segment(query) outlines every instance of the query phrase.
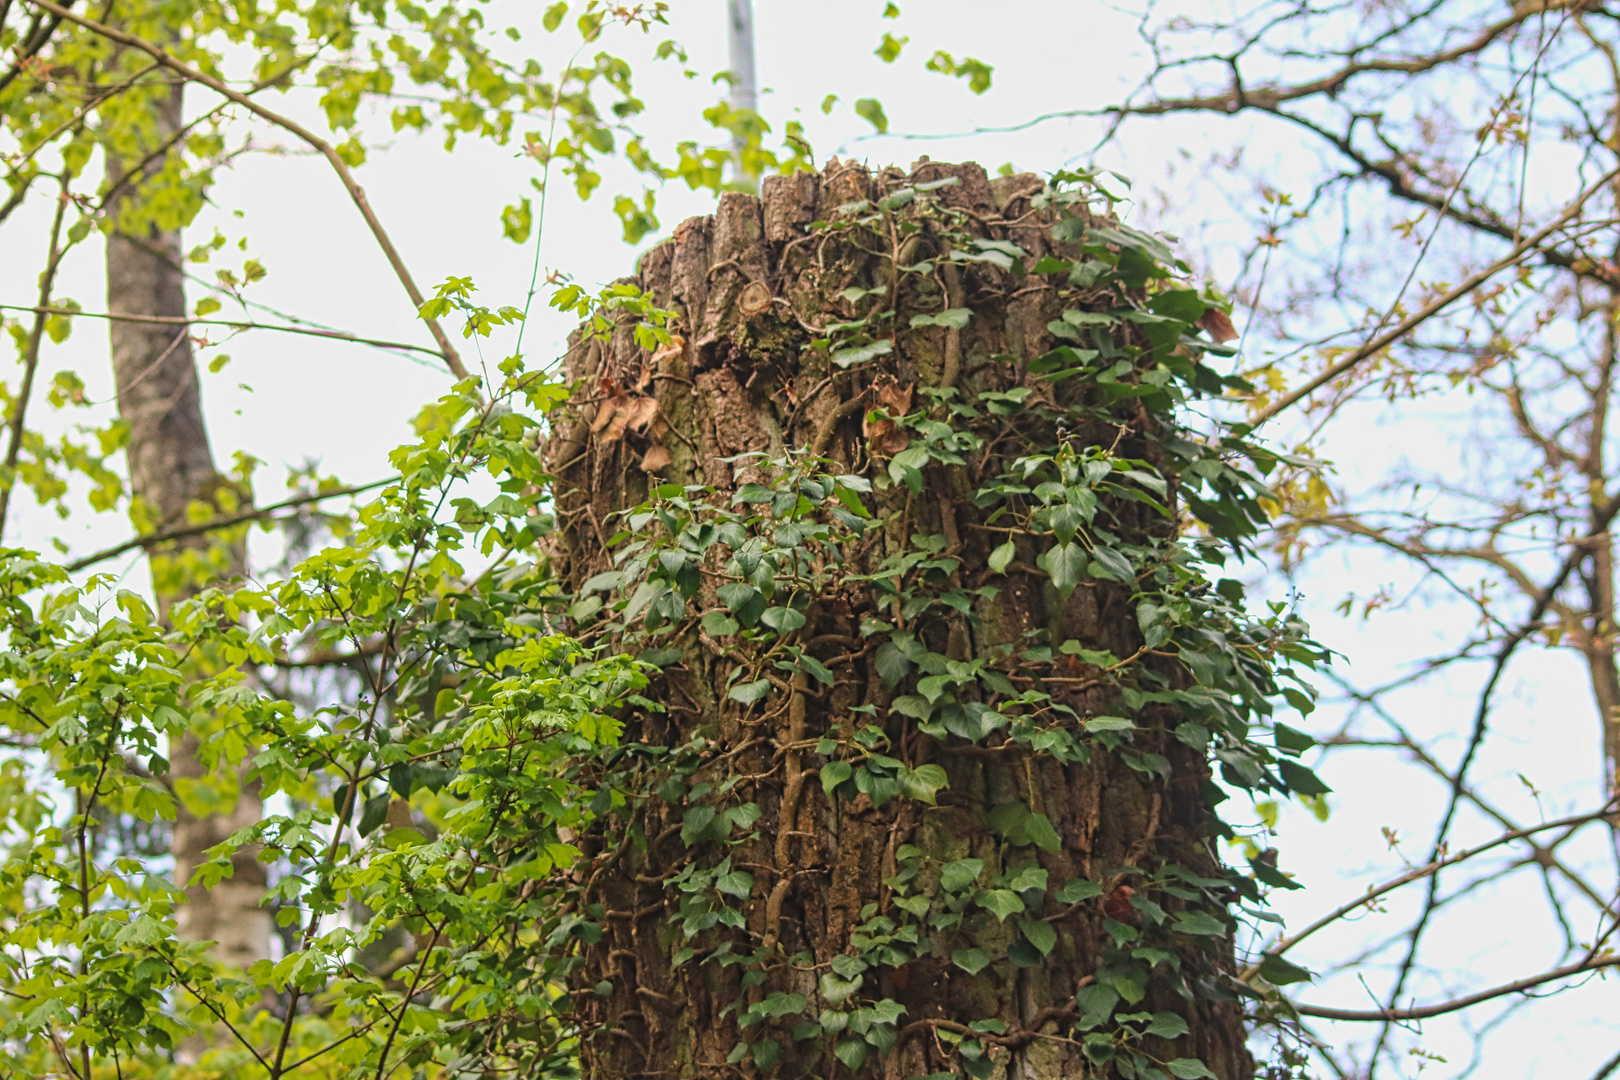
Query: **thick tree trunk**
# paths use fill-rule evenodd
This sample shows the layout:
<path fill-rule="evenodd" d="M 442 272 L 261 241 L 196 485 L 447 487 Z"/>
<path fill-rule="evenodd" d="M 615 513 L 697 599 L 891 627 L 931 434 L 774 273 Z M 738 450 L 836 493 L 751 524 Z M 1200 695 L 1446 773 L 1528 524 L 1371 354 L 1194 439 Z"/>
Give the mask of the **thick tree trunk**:
<path fill-rule="evenodd" d="M 217 505 L 221 489 L 230 483 L 215 468 L 201 406 L 198 375 L 186 326 L 120 321 L 120 315 L 186 318 L 180 232 L 141 225 L 108 236 L 106 261 L 112 359 L 120 417 L 128 427 L 126 454 L 137 520 L 146 519 L 155 528 L 184 523 L 193 504 Z M 216 958 L 241 968 L 269 955 L 271 916 L 260 905 L 267 882 L 264 866 L 246 851 L 235 858 L 234 875 L 210 889 L 192 886 L 179 916 L 182 937 L 217 942 Z M 152 555 L 153 583 L 162 612 L 208 578 L 229 578 L 242 572 L 242 553 L 201 537 Z M 176 883 L 183 885 L 209 849 L 262 815 L 257 785 L 243 782 L 229 812 L 200 818 L 180 804 L 172 838 Z M 178 790 L 207 780 L 194 737 L 171 749 L 171 778 Z M 176 83 L 168 99 L 154 105 L 155 125 L 147 140 L 154 150 L 176 131 L 181 121 L 182 84 Z M 141 197 L 138 184 L 125 184 L 116 205 L 122 212 Z M 134 164 L 110 159 L 107 175 L 118 179 Z M 161 158 L 148 167 L 148 175 L 157 173 Z"/>
<path fill-rule="evenodd" d="M 1086 419 L 1074 386 L 1030 374 L 1027 362 L 1057 344 L 1047 326 L 1066 307 L 1061 288 L 978 259 L 990 240 L 1018 244 L 1028 265 L 1054 251 L 1052 211 L 1031 207 L 1044 184 L 1030 174 L 988 180 L 982 168 L 922 162 L 910 175 L 832 162 L 823 174 L 767 178 L 762 197 L 725 193 L 714 216 L 688 220 L 642 258 L 635 284 L 678 315 L 679 347 L 646 352 L 623 325 L 607 344 L 578 336 L 567 360 L 580 408 L 557 421 L 547 455 L 557 479 L 558 566 L 575 588 L 614 567 L 620 529 L 645 539 L 658 520 L 625 522 L 622 511 L 699 484 L 724 508 L 748 484 L 772 484 L 786 450 L 808 447 L 832 460 L 826 471 L 873 481 L 865 502 L 877 524 L 837 545 L 811 546 L 806 625 L 752 646 L 695 614 L 726 611 L 714 557 L 671 636 L 650 693 L 664 708 L 632 717 L 623 742 L 646 756 L 649 786 L 671 762 L 670 780 L 587 837 L 586 910 L 604 929 L 577 979 L 586 1076 L 830 1075 L 847 1069 L 896 1079 L 963 1069 L 1004 1080 L 1112 1074 L 1080 1051 L 1076 997 L 1128 953 L 1114 943 L 1136 935 L 1148 897 L 1172 911 L 1198 905 L 1145 887 L 1143 874 L 1174 865 L 1195 876 L 1214 876 L 1206 757 L 1169 735 L 1179 718 L 1163 705 L 1140 708 L 1135 746 L 1167 763 L 1161 776 L 1098 749 L 1083 761 L 1033 751 L 998 732 L 974 741 L 915 720 L 919 676 L 960 673 L 981 661 L 1004 672 L 1002 690 L 1043 688 L 1079 718 L 1121 710 L 1098 666 L 1056 652 L 1061 642 L 1132 658 L 1145 644 L 1129 586 L 1091 579 L 1063 599 L 1035 562 L 1042 548 L 1025 536 L 1002 575 L 987 566 L 1011 532 L 972 501 L 1018 456 L 1068 440 L 1151 461 L 1159 421 L 1128 404 L 1124 426 Z M 1205 976 L 1231 967 L 1229 937 L 1186 938 L 1178 974 L 1159 963 L 1136 1010 L 1177 1012 L 1189 1032 L 1139 1043 L 1157 1059 L 1199 1058 L 1222 1080 L 1253 1076 L 1241 1009 Z M 869 750 L 910 769 L 937 764 L 949 779 L 936 804 L 862 784 L 828 796 L 839 774 L 817 771 L 859 753 L 859 737 L 878 738 Z M 998 919 L 967 906 L 953 925 L 944 867 L 976 858 L 986 889 L 1024 869 L 1044 871 L 1047 885 L 1017 892 L 1022 913 Z M 694 871 L 713 872 L 723 856 L 746 875 L 733 926 L 689 934 Z M 926 438 L 868 410 L 973 430 L 954 464 L 926 463 L 914 491 L 893 456 Z M 812 229 L 852 203 L 952 177 L 931 193 L 944 211 L 897 208 L 886 224 L 845 231 Z M 899 312 L 871 358 L 843 369 L 822 343 L 831 324 L 890 306 Z M 785 642 L 819 663 L 752 666 L 739 680 L 767 679 L 766 698 L 747 705 L 728 692 L 738 664 Z M 1118 528 L 1141 539 L 1170 536 L 1172 520 L 1123 500 L 1112 508 Z M 698 835 L 706 813 L 746 801 L 759 807 L 759 822 L 740 816 L 730 838 Z M 896 670 L 895 632 L 910 635 L 923 670 Z M 965 599 L 913 606 L 894 593 L 912 586 Z M 849 1045 L 882 1025 L 883 1001 L 905 1008 L 887 1034 Z M 1081 903 L 1055 897 L 1076 878 L 1102 889 Z M 911 327 L 911 317 L 967 308 L 973 317 Z M 933 897 L 928 918 L 905 913 L 907 895 Z M 1029 815 L 1044 815 L 1058 835 L 1036 836 Z M 979 417 L 952 416 L 951 401 L 975 404 Z M 1027 647 L 1051 647 L 1053 660 L 1019 658 Z M 961 687 L 963 701 L 992 699 L 991 690 Z M 860 984 L 847 999 L 828 973 Z M 923 549 L 929 566 L 895 567 Z M 978 395 L 1013 392 L 992 410 Z"/>

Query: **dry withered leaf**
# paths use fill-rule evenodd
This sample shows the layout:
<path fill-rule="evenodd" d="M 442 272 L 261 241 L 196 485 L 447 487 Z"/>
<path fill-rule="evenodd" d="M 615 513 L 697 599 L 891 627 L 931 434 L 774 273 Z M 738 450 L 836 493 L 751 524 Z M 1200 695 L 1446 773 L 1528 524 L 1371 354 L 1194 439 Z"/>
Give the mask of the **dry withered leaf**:
<path fill-rule="evenodd" d="M 1209 307 L 1194 325 L 1208 332 L 1213 341 L 1220 345 L 1240 337 L 1229 316 L 1218 308 Z"/>
<path fill-rule="evenodd" d="M 669 341 L 661 344 L 655 349 L 651 357 L 650 364 L 655 369 L 670 361 L 678 359 L 683 355 L 685 341 L 684 337 L 678 334 L 672 334 Z"/>
<path fill-rule="evenodd" d="M 658 408 L 656 400 L 650 397 L 637 397 L 630 400 L 624 410 L 627 418 L 626 426 L 639 432 L 644 431 L 657 414 Z"/>
<path fill-rule="evenodd" d="M 600 404 L 590 426 L 589 430 L 594 434 L 600 433 L 612 421 L 619 410 L 619 402 L 614 399 L 610 399 Z"/>
<path fill-rule="evenodd" d="M 889 375 L 876 380 L 871 388 L 876 408 L 867 412 L 863 420 L 863 433 L 876 453 L 889 456 L 899 453 L 909 445 L 909 435 L 898 427 L 894 419 L 910 412 L 914 384 L 901 385 Z"/>
<path fill-rule="evenodd" d="M 756 280 L 748 283 L 744 288 L 739 298 L 738 305 L 744 315 L 750 317 L 760 314 L 769 308 L 772 298 L 769 288 L 762 282 Z"/>
<path fill-rule="evenodd" d="M 644 472 L 651 473 L 659 472 L 671 464 L 671 456 L 667 448 L 659 443 L 654 443 L 642 457 L 641 466 Z"/>
<path fill-rule="evenodd" d="M 887 377 L 874 384 L 875 398 L 878 405 L 893 418 L 903 416 L 911 411 L 914 383 L 901 387 L 899 383 L 891 377 Z"/>
<path fill-rule="evenodd" d="M 1131 899 L 1135 891 L 1130 885 L 1120 885 L 1105 896 L 1101 904 L 1104 915 L 1121 922 L 1129 915 L 1132 910 Z"/>

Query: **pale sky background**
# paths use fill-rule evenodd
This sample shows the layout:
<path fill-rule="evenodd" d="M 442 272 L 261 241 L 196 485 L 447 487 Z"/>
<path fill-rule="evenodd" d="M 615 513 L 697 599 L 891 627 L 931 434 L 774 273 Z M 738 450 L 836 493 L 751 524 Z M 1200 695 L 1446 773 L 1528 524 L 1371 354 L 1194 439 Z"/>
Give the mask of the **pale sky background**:
<path fill-rule="evenodd" d="M 1022 133 L 924 142 L 875 138 L 848 105 L 858 96 L 880 97 L 896 132 L 943 133 L 1014 123 L 1055 108 L 1095 106 L 1120 98 L 1144 68 L 1133 18 L 1092 0 L 1080 3 L 911 0 L 898 30 L 913 37 L 899 64 L 886 67 L 871 55 L 886 23 L 875 0 L 826 0 L 816 5 L 763 0 L 757 14 L 762 112 L 775 126 L 799 118 L 820 160 L 831 153 L 905 165 L 920 155 L 1041 171 L 1090 161 L 1097 129 L 1085 122 L 1047 124 Z M 256 489 L 261 504 L 282 498 L 284 466 L 318 457 L 324 470 L 355 484 L 387 475 L 386 451 L 408 438 L 411 414 L 450 385 L 441 369 L 357 346 L 266 333 L 239 337 L 224 348 L 234 360 L 202 385 L 217 460 L 239 449 L 265 460 Z M 276 132 L 259 130 L 259 144 L 293 151 L 246 156 L 220 178 L 187 243 L 204 241 L 216 226 L 270 271 L 248 295 L 279 309 L 367 336 L 431 343 L 330 169 Z M 425 291 L 450 274 L 474 277 L 482 303 L 522 305 L 534 249 L 501 239 L 498 211 L 527 191 L 536 164 L 508 149 L 466 140 L 450 155 L 434 135 L 400 137 L 357 172 L 376 209 Z M 1326 762 L 1335 814 L 1325 825 L 1296 809 L 1282 818 L 1282 864 L 1311 887 L 1274 900 L 1296 927 L 1424 856 L 1444 791 L 1387 754 L 1350 750 Z M 1553 659 L 1519 665 L 1499 693 L 1495 736 L 1475 769 L 1505 808 L 1530 821 L 1591 808 L 1601 801 L 1598 730 L 1582 673 L 1573 662 Z M 1364 553 L 1317 561 L 1301 604 L 1321 639 L 1346 656 L 1339 669 L 1359 685 L 1375 685 L 1457 635 L 1438 628 L 1471 615 L 1457 606 L 1417 607 L 1363 621 L 1334 612 L 1345 593 L 1411 587 L 1405 569 Z M 1445 971 L 1410 983 L 1415 1000 L 1426 1003 L 1552 967 L 1558 944 L 1536 879 L 1524 876 L 1442 919 L 1430 942 Z M 604 44 L 633 60 L 648 113 L 637 122 L 666 152 L 678 138 L 713 138 L 697 115 L 719 92 L 705 76 L 726 66 L 722 0 L 675 0 L 671 26 L 646 38 L 620 31 Z M 1620 1048 L 1614 985 L 1601 983 L 1523 1008 L 1492 1033 L 1475 1077 L 1588 1076 Z M 1170 164 L 1246 142 L 1249 166 L 1281 187 L 1301 172 L 1299 147 L 1244 120 L 1139 123 L 1097 159 L 1135 177 L 1141 190 L 1165 185 Z M 607 169 L 599 196 L 584 206 L 559 182 L 545 226 L 541 263 L 597 284 L 629 271 L 637 252 L 622 243 L 610 196 L 641 185 L 627 170 Z M 1377 476 L 1405 454 L 1459 455 L 1461 434 L 1443 425 L 1391 428 L 1368 406 L 1352 416 L 1328 451 L 1346 477 Z M 1449 1060 L 1411 1057 L 1380 1075 L 1455 1077 L 1470 1063 L 1468 1031 L 1502 1012 L 1496 1004 L 1430 1023 L 1399 1042 Z M 1455 734 L 1441 747 L 1454 758 L 1472 712 L 1475 670 L 1397 697 L 1402 719 L 1420 732 Z M 115 514 L 59 522 L 21 498 L 4 541 L 42 548 L 59 535 L 80 554 L 125 538 L 129 526 Z M 0 232 L 0 300 L 30 304 L 47 224 L 39 208 Z M 1234 272 L 1238 224 L 1217 200 L 1200 201 L 1177 215 L 1191 249 L 1216 276 Z M 112 398 L 104 324 L 81 319 L 67 344 L 47 350 L 41 374 L 76 367 L 97 402 Z M 1417 889 L 1392 900 L 1389 913 L 1342 925 L 1291 956 L 1317 967 L 1403 925 Z M 921 67 L 936 47 L 995 64 L 995 87 L 982 97 Z M 86 244 L 65 266 L 58 295 L 104 310 L 100 247 Z M 525 38 L 548 71 L 559 66 L 572 46 L 538 32 L 539 0 L 502 0 L 491 8 L 535 29 Z M 1380 1004 L 1349 974 L 1300 991 L 1312 1003 L 1369 1009 Z M 548 312 L 541 297 L 525 338 L 532 357 L 554 356 L 572 321 Z M 712 206 L 712 197 L 671 185 L 659 193 L 663 232 Z M 681 41 L 704 78 L 686 82 L 675 64 L 651 61 L 651 47 L 667 36 Z M 1458 845 L 1494 836 L 1494 828 L 1465 813 L 1454 833 Z M 1584 851 L 1595 878 L 1613 888 L 1613 860 L 1596 844 Z M 111 564 L 132 588 L 146 588 L 142 559 Z M 1332 730 L 1340 710 L 1327 706 L 1302 725 L 1317 733 Z M 1372 1028 L 1323 1027 L 1330 1045 L 1366 1037 Z M 1287 586 L 1252 563 L 1247 576 L 1278 598 Z M 319 121 L 307 94 L 274 105 Z M 1361 975 L 1376 990 L 1388 982 L 1385 968 L 1371 965 Z M 494 364 L 511 338 L 486 341 L 483 357 Z M 1399 851 L 1388 850 L 1382 826 L 1407 838 Z M 843 99 L 829 117 L 817 107 L 829 92 Z M 63 423 L 39 402 L 33 415 L 43 424 Z M 1540 789 L 1539 804 L 1517 774 Z"/>

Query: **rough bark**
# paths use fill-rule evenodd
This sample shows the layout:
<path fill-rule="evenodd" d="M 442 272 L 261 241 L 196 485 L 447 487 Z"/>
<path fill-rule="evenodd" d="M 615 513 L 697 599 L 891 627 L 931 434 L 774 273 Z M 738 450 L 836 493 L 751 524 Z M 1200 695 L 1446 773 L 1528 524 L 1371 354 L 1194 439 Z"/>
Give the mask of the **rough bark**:
<path fill-rule="evenodd" d="M 579 981 L 586 1075 L 594 1077 L 739 1075 L 759 1070 L 725 1063 L 739 1037 L 731 1005 L 779 989 L 817 999 L 817 973 L 848 948 L 870 902 L 886 908 L 899 845 L 915 844 L 932 863 L 977 856 L 993 870 L 1038 860 L 1054 885 L 1084 876 L 1115 892 L 1114 914 L 1131 921 L 1128 866 L 1172 864 L 1211 873 L 1205 758 L 1167 735 L 1177 717 L 1147 706 L 1145 744 L 1172 762 L 1169 782 L 1131 769 L 1111 753 L 1066 767 L 992 738 L 983 746 L 929 737 L 888 707 L 896 694 L 873 666 L 878 637 L 862 637 L 863 616 L 897 617 L 865 584 L 848 584 L 811 602 L 809 622 L 796 639 L 837 675 L 825 689 L 796 676 L 773 695 L 763 717 L 726 698 L 731 659 L 693 626 L 675 642 L 684 654 L 649 690 L 668 711 L 634 716 L 624 741 L 668 748 L 707 738 L 709 761 L 724 761 L 764 812 L 755 836 L 731 853 L 755 878 L 739 942 L 814 957 L 815 970 L 776 969 L 763 986 L 742 986 L 742 967 L 670 963 L 677 946 L 666 879 L 693 856 L 679 836 L 684 804 L 650 797 L 585 847 L 599 858 L 586 901 L 602 904 L 605 936 L 587 951 Z M 868 236 L 869 248 L 809 228 L 852 201 L 877 198 L 902 184 L 958 177 L 938 194 L 980 238 L 1014 241 L 1035 259 L 1054 250 L 1050 215 L 1030 208 L 1043 183 L 1029 174 L 989 180 L 981 167 L 922 162 L 909 175 L 832 162 L 823 174 L 768 177 L 762 197 L 728 192 L 713 216 L 689 219 L 641 259 L 635 283 L 678 313 L 684 348 L 651 358 L 623 327 L 607 345 L 577 336 L 567 362 L 579 406 L 557 422 L 547 453 L 557 477 L 558 566 L 573 586 L 613 566 L 608 540 L 655 483 L 707 485 L 723 497 L 772 473 L 760 460 L 727 462 L 740 453 L 810 447 L 840 463 L 835 470 L 882 478 L 887 461 L 863 433 L 863 415 L 886 389 L 957 387 L 966 398 L 1027 385 L 1040 401 L 1069 392 L 1028 373 L 1023 362 L 1055 344 L 1046 326 L 1063 308 L 1054 288 L 978 262 L 896 280 L 893 267 L 947 254 L 931 234 Z M 990 551 L 1004 540 L 968 498 L 1023 444 L 1057 441 L 1051 425 L 1015 414 L 979 459 L 959 468 L 929 467 L 920 498 L 893 484 L 871 496 L 882 525 L 843 552 L 850 573 L 869 573 L 925 535 L 940 536 L 965 586 L 1000 585 L 967 616 L 924 615 L 910 624 L 936 651 L 961 660 L 1005 654 L 1032 634 L 1129 656 L 1143 643 L 1127 588 L 1092 581 L 1062 601 L 1023 547 L 1003 578 L 985 569 Z M 901 1078 L 955 1069 L 934 1030 L 994 1017 L 1007 1031 L 989 1038 L 997 1079 L 1098 1075 L 1073 1043 L 1057 1036 L 1075 1014 L 1075 992 L 1094 978 L 1106 937 L 1098 904 L 1066 906 L 1048 898 L 1043 910 L 1059 931 L 1057 946 L 1037 965 L 1002 959 L 972 976 L 938 953 L 869 975 L 866 995 L 905 1005 L 895 1052 L 864 1064 L 862 1074 Z M 901 797 L 882 806 L 824 796 L 813 740 L 863 724 L 859 708 L 871 706 L 900 758 L 943 765 L 950 780 L 936 807 Z M 975 313 L 968 327 L 901 329 L 890 354 L 845 373 L 830 362 L 820 329 L 857 311 L 840 293 L 848 287 L 891 289 L 902 315 L 966 306 Z M 1199 995 L 1189 1002 L 1157 989 L 1141 1007 L 1182 1011 L 1192 1030 L 1162 1055 L 1199 1057 L 1223 1080 L 1253 1076 L 1240 1008 Z M 1063 839 L 1058 853 L 1004 846 L 987 823 L 990 808 L 1019 800 L 1047 814 Z M 1057 666 L 1042 684 L 1084 715 L 1110 704 L 1079 664 Z M 1092 424 L 1072 434 L 1131 456 L 1153 458 L 1152 422 L 1144 413 L 1132 431 Z M 793 1044 L 788 1028 L 773 1029 L 785 1051 L 777 1075 L 846 1072 L 820 1043 Z M 617 395 L 642 392 L 657 400 L 651 423 L 592 424 Z M 1169 521 L 1127 506 L 1119 512 L 1142 535 L 1167 535 Z M 1230 964 L 1230 941 L 1205 950 L 1214 968 Z M 713 585 L 704 583 L 697 609 L 715 609 Z M 999 957 L 1009 941 L 980 939 Z M 1014 935 L 1009 922 L 984 934 Z"/>
<path fill-rule="evenodd" d="M 184 523 L 194 503 L 217 508 L 222 489 L 230 484 L 216 469 L 202 411 L 198 375 L 187 327 L 118 320 L 119 315 L 187 317 L 180 232 L 147 225 L 108 236 L 106 261 L 111 349 L 119 415 L 128 428 L 126 451 L 132 496 L 155 529 Z M 234 874 L 211 889 L 187 887 L 187 900 L 178 913 L 181 935 L 189 940 L 216 940 L 216 958 L 242 968 L 270 955 L 271 917 L 260 905 L 267 882 L 264 866 L 246 851 L 234 859 Z M 242 552 L 202 536 L 153 552 L 153 579 L 161 612 L 194 589 L 198 579 L 236 577 L 242 570 Z M 210 849 L 238 829 L 258 820 L 263 810 L 256 783 L 244 783 L 231 811 L 201 818 L 179 805 L 172 840 L 176 882 L 183 885 Z M 181 123 L 182 84 L 176 82 L 167 98 L 154 103 L 154 125 L 146 140 L 153 149 L 162 145 Z M 207 772 L 197 756 L 197 739 L 189 736 L 170 752 L 171 780 L 178 788 L 202 780 Z M 140 184 L 125 184 L 116 204 L 121 212 L 142 196 Z M 133 164 L 110 158 L 108 177 L 122 177 Z M 160 157 L 146 168 L 154 176 L 164 160 Z"/>

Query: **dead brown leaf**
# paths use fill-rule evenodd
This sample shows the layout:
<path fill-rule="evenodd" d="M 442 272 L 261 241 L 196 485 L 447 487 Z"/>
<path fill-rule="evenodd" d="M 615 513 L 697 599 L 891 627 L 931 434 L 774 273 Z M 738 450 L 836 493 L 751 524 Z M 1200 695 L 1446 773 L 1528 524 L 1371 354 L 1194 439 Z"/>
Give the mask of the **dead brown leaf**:
<path fill-rule="evenodd" d="M 900 417 L 910 413 L 915 383 L 901 387 L 899 383 L 891 377 L 874 384 L 876 403 L 892 417 Z"/>
<path fill-rule="evenodd" d="M 1195 323 L 1197 327 L 1206 330 L 1214 342 L 1222 344 L 1240 337 L 1229 316 L 1218 308 L 1209 307 Z"/>
<path fill-rule="evenodd" d="M 626 426 L 638 432 L 643 432 L 652 421 L 657 414 L 658 408 L 656 399 L 649 397 L 637 397 L 630 399 L 624 411 L 627 417 Z"/>
<path fill-rule="evenodd" d="M 619 410 L 619 402 L 614 399 L 609 399 L 600 404 L 590 426 L 590 430 L 592 434 L 600 433 L 613 419 Z"/>
<path fill-rule="evenodd" d="M 678 359 L 683 355 L 685 340 L 681 335 L 672 334 L 669 341 L 661 344 L 654 350 L 650 363 L 655 369 L 667 362 Z"/>
<path fill-rule="evenodd" d="M 671 456 L 667 448 L 659 443 L 654 443 L 643 456 L 641 466 L 644 472 L 655 473 L 667 468 L 671 462 Z"/>

